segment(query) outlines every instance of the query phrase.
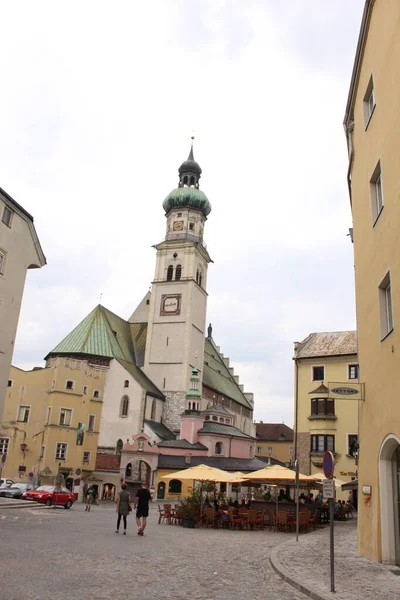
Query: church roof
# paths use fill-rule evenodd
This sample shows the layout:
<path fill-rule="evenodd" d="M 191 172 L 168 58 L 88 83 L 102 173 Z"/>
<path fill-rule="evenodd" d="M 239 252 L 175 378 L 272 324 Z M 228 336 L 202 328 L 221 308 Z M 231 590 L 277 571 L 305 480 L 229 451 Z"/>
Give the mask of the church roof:
<path fill-rule="evenodd" d="M 211 212 L 211 205 L 206 195 L 202 191 L 197 188 L 189 187 L 180 187 L 172 190 L 168 196 L 164 199 L 163 206 L 166 214 L 174 208 L 192 208 L 201 211 L 205 217 Z"/>
<path fill-rule="evenodd" d="M 277 441 L 292 442 L 294 438 L 294 431 L 289 427 L 285 424 L 281 423 L 266 423 L 260 422 L 255 424 L 256 426 L 256 434 L 257 440 L 262 441 Z"/>
<path fill-rule="evenodd" d="M 90 313 L 85 317 L 81 323 L 58 344 L 49 354 L 83 354 L 113 358 L 118 358 L 130 362 L 134 362 L 134 350 L 130 333 L 130 327 L 127 322 L 101 305 L 99 305 Z"/>
<path fill-rule="evenodd" d="M 228 425 L 218 423 L 210 422 L 205 422 L 203 426 L 198 433 L 201 434 L 211 434 L 232 436 L 237 437 L 241 437 L 251 439 L 255 439 L 250 436 L 244 433 L 235 427 Z"/>
<path fill-rule="evenodd" d="M 202 414 L 211 413 L 209 412 L 221 414 L 228 415 L 232 418 L 232 415 L 223 405 L 219 404 L 212 404 L 212 405 L 202 412 Z"/>
<path fill-rule="evenodd" d="M 135 359 L 135 364 L 140 367 L 144 366 L 145 355 L 145 351 L 147 332 L 147 323 L 130 323 L 131 332 L 133 344 Z"/>
<path fill-rule="evenodd" d="M 184 439 L 176 440 L 166 440 L 158 443 L 157 446 L 160 447 L 166 448 L 166 447 L 186 449 L 199 450 L 209 450 L 206 446 L 198 442 L 193 444 L 188 441 Z"/>
<path fill-rule="evenodd" d="M 254 410 L 250 404 L 224 362 L 212 338 L 207 337 L 205 340 L 204 355 L 203 378 L 203 385 L 216 391 L 222 395 L 230 398 L 245 407 Z"/>
<path fill-rule="evenodd" d="M 185 469 L 191 466 L 195 466 L 203 464 L 231 472 L 241 471 L 239 472 L 250 472 L 265 468 L 265 462 L 262 461 L 256 458 L 249 459 L 222 457 L 192 456 L 190 464 L 186 463 L 186 457 L 182 456 L 160 455 L 158 458 L 158 469 L 172 469 L 176 470 Z"/>
<path fill-rule="evenodd" d="M 120 364 L 126 369 L 143 389 L 153 396 L 165 400 L 165 396 L 164 395 L 147 376 L 140 368 L 133 364 L 129 362 L 119 359 L 117 359 Z"/>
<path fill-rule="evenodd" d="M 328 356 L 335 356 L 357 354 L 357 331 L 340 331 L 338 332 L 324 332 L 312 333 L 301 342 L 295 344 L 295 359 L 300 358 L 312 358 Z"/>
<path fill-rule="evenodd" d="M 152 420 L 145 420 L 145 424 L 160 438 L 165 441 L 166 440 L 175 440 L 176 436 L 171 430 L 162 423 L 157 422 Z"/>

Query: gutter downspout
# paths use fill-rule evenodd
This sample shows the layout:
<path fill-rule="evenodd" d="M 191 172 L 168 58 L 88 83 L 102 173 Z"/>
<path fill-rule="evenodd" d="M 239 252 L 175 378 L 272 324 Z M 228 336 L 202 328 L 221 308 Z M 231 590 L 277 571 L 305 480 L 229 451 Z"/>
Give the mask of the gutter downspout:
<path fill-rule="evenodd" d="M 296 358 L 294 356 L 295 366 L 295 439 L 294 458 L 295 462 L 297 460 L 298 450 L 298 363 Z"/>

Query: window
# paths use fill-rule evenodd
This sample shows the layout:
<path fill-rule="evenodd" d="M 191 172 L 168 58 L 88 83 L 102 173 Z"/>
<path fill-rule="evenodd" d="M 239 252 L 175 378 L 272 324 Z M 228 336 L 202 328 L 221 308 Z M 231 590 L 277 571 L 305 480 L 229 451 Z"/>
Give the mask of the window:
<path fill-rule="evenodd" d="M 45 447 L 46 446 L 42 445 L 40 446 L 39 455 L 39 459 L 42 459 L 44 457 Z"/>
<path fill-rule="evenodd" d="M 124 396 L 121 401 L 121 405 L 120 414 L 121 417 L 126 417 L 128 416 L 129 406 L 129 398 L 126 396 Z"/>
<path fill-rule="evenodd" d="M 89 432 L 93 432 L 95 429 L 95 415 L 89 415 L 88 430 Z"/>
<path fill-rule="evenodd" d="M 381 335 L 381 339 L 384 339 L 393 329 L 393 313 L 392 308 L 391 285 L 391 276 L 389 271 L 385 276 L 381 283 L 379 287 L 379 307 L 380 317 Z"/>
<path fill-rule="evenodd" d="M 182 483 L 180 480 L 172 479 L 169 483 L 169 490 L 168 488 L 169 493 L 178 494 L 180 494 L 182 490 Z"/>
<path fill-rule="evenodd" d="M 257 452 L 259 455 L 262 451 L 262 447 L 261 446 L 257 446 Z"/>
<path fill-rule="evenodd" d="M 372 75 L 371 75 L 363 100 L 364 118 L 365 128 L 367 128 L 375 108 L 376 102 L 375 98 L 375 94 Z"/>
<path fill-rule="evenodd" d="M 313 366 L 312 369 L 312 375 L 313 381 L 324 381 L 324 366 Z"/>
<path fill-rule="evenodd" d="M 169 281 L 173 279 L 173 267 L 171 264 L 168 268 L 167 273 L 167 280 Z"/>
<path fill-rule="evenodd" d="M 372 215 L 373 223 L 375 224 L 382 210 L 384 205 L 383 193 L 382 180 L 381 163 L 379 160 L 370 179 L 370 192 Z"/>
<path fill-rule="evenodd" d="M 117 442 L 116 449 L 116 455 L 121 455 L 123 447 L 123 442 L 120 438 Z"/>
<path fill-rule="evenodd" d="M 218 418 L 215 416 L 213 416 L 212 419 L 214 421 L 218 421 Z"/>
<path fill-rule="evenodd" d="M 194 231 L 195 227 L 195 223 L 194 222 L 190 222 L 189 225 L 189 229 L 192 231 Z"/>
<path fill-rule="evenodd" d="M 13 383 L 13 382 L 12 380 L 8 380 L 7 387 L 10 387 L 8 388 L 12 387 Z"/>
<path fill-rule="evenodd" d="M 56 384 L 56 380 L 53 379 L 52 381 L 51 388 L 54 389 Z"/>
<path fill-rule="evenodd" d="M 9 227 L 11 227 L 11 225 L 13 213 L 7 206 L 5 206 L 3 212 L 2 218 L 2 222 Z"/>
<path fill-rule="evenodd" d="M 177 212 L 177 217 L 180 218 L 182 217 L 182 213 L 180 211 L 178 214 Z"/>
<path fill-rule="evenodd" d="M 334 416 L 335 412 L 334 399 L 326 398 L 313 398 L 311 401 L 311 416 Z"/>
<path fill-rule="evenodd" d="M 17 421 L 19 422 L 28 423 L 29 418 L 30 408 L 29 406 L 20 406 L 19 408 Z"/>
<path fill-rule="evenodd" d="M 0 438 L 0 454 L 7 454 L 9 445 L 9 438 Z"/>
<path fill-rule="evenodd" d="M 66 382 L 66 386 L 65 386 L 67 390 L 73 390 L 74 388 L 74 382 L 71 380 L 67 380 Z"/>
<path fill-rule="evenodd" d="M 84 451 L 83 454 L 83 463 L 89 463 L 90 461 L 91 456 L 91 452 L 89 451 Z"/>
<path fill-rule="evenodd" d="M 335 435 L 311 435 L 311 453 L 322 453 L 328 451 L 335 452 Z"/>
<path fill-rule="evenodd" d="M 100 391 L 98 390 L 94 390 L 93 393 L 93 398 L 95 399 L 99 399 L 100 397 Z"/>
<path fill-rule="evenodd" d="M 223 444 L 221 442 L 217 442 L 215 445 L 215 453 L 216 455 L 220 455 L 223 454 Z"/>
<path fill-rule="evenodd" d="M 175 275 L 175 280 L 180 280 L 181 278 L 182 271 L 182 267 L 181 265 L 177 265 Z"/>
<path fill-rule="evenodd" d="M 124 388 L 129 388 L 129 381 L 127 380 L 125 380 L 124 384 Z"/>
<path fill-rule="evenodd" d="M 357 364 L 351 364 L 353 365 L 348 365 L 348 379 L 350 380 L 359 378 L 359 365 Z"/>
<path fill-rule="evenodd" d="M 60 410 L 59 425 L 62 426 L 67 426 L 69 427 L 71 425 L 72 411 L 71 409 L 61 408 Z"/>
<path fill-rule="evenodd" d="M 56 446 L 56 457 L 55 455 L 56 460 L 64 460 L 66 459 L 68 443 L 57 443 Z"/>
<path fill-rule="evenodd" d="M 219 421 L 222 423 L 224 423 L 224 418 L 220 417 Z"/>
<path fill-rule="evenodd" d="M 47 407 L 46 418 L 45 424 L 48 425 L 50 423 L 51 415 L 51 407 Z"/>
<path fill-rule="evenodd" d="M 268 454 L 270 454 L 271 455 L 273 451 L 273 448 L 272 447 L 268 447 Z"/>
<path fill-rule="evenodd" d="M 348 437 L 348 442 L 347 447 L 348 445 L 348 450 L 347 454 L 350 456 L 354 457 L 358 456 L 359 443 L 358 440 L 358 434 L 348 434 L 347 439 Z"/>
<path fill-rule="evenodd" d="M 1 250 L 0 251 L 0 274 L 4 274 L 4 270 L 5 266 L 6 255 L 5 251 Z"/>
<path fill-rule="evenodd" d="M 85 386 L 83 386 L 83 394 L 86 395 L 88 394 L 88 388 L 85 384 Z"/>
<path fill-rule="evenodd" d="M 155 420 L 156 416 L 156 401 L 154 398 L 152 402 L 151 413 L 151 420 Z"/>

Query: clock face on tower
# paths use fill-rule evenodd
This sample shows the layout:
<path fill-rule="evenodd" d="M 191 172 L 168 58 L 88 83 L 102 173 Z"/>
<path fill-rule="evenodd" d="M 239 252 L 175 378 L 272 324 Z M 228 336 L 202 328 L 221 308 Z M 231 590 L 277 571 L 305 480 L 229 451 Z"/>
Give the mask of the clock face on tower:
<path fill-rule="evenodd" d="M 183 229 L 184 223 L 183 221 L 175 221 L 173 225 L 173 230 L 176 231 L 181 231 Z"/>
<path fill-rule="evenodd" d="M 160 313 L 161 316 L 176 315 L 181 315 L 181 300 L 182 294 L 163 294 L 161 298 L 161 302 Z"/>

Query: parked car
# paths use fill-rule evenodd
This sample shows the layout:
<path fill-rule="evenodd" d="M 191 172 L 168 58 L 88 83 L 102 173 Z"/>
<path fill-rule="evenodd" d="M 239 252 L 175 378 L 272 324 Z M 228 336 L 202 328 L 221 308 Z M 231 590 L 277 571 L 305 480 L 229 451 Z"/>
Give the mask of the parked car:
<path fill-rule="evenodd" d="M 22 495 L 25 491 L 33 490 L 34 488 L 33 484 L 25 483 L 15 483 L 8 487 L 0 488 L 0 496 L 8 498 L 12 498 L 21 499 Z"/>
<path fill-rule="evenodd" d="M 55 505 L 59 505 L 64 506 L 67 510 L 71 507 L 75 499 L 74 494 L 64 487 L 57 487 L 53 485 L 43 485 L 33 490 L 24 491 L 21 497 L 23 499 L 35 501 L 45 504 L 48 506 Z"/>
<path fill-rule="evenodd" d="M 0 479 L 0 488 L 9 487 L 13 484 L 15 483 L 14 480 L 7 478 L 4 478 Z"/>

